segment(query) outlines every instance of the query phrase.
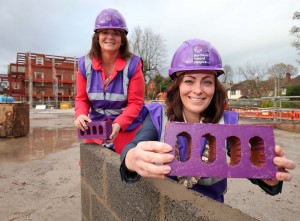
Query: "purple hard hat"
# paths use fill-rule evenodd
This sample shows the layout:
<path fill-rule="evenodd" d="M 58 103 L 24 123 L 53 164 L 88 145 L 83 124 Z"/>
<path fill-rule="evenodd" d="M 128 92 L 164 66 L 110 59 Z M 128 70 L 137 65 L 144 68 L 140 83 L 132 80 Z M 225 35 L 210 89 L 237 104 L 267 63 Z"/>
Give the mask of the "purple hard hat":
<path fill-rule="evenodd" d="M 177 75 L 183 72 L 193 70 L 209 70 L 216 71 L 218 76 L 224 73 L 224 69 L 222 67 L 222 61 L 220 56 L 217 50 L 208 42 L 204 40 L 198 39 L 192 39 L 186 41 L 178 48 L 173 56 L 170 69 L 169 70 L 169 75 L 171 79 L 175 79 Z"/>
<path fill-rule="evenodd" d="M 96 18 L 94 30 L 95 32 L 100 29 L 117 29 L 122 30 L 126 32 L 127 35 L 128 31 L 128 30 L 125 19 L 124 18 L 119 11 L 114 9 L 109 8 L 101 11 Z"/>

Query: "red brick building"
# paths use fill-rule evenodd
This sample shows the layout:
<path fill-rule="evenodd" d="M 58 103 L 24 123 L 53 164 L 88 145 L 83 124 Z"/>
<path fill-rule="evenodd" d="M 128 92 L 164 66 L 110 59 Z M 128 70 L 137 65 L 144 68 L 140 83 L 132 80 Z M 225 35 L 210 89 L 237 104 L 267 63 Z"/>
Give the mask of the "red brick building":
<path fill-rule="evenodd" d="M 28 101 L 32 107 L 39 104 L 53 105 L 52 106 L 58 107 L 61 101 L 69 101 L 73 103 L 76 89 L 75 84 L 77 69 L 77 58 L 43 54 L 41 54 L 26 52 L 28 53 L 17 53 L 16 63 L 11 63 L 9 66 L 8 76 L 10 84 L 10 96 L 14 97 L 15 101 Z"/>

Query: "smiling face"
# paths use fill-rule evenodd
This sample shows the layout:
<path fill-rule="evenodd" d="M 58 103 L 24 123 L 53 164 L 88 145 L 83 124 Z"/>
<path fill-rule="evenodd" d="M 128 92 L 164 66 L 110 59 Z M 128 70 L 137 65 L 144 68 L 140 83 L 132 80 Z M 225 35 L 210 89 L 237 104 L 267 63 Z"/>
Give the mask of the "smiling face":
<path fill-rule="evenodd" d="M 183 106 L 183 112 L 188 122 L 199 122 L 201 114 L 210 104 L 214 95 L 215 89 L 215 73 L 212 71 L 189 71 L 184 74 L 182 81 L 179 86 L 179 90 L 180 96 Z"/>
<path fill-rule="evenodd" d="M 109 29 L 104 29 L 100 31 L 99 36 L 99 44 L 101 48 L 101 53 L 109 52 L 110 53 L 115 53 L 119 51 L 122 41 L 121 35 L 121 31 L 117 30 Z"/>

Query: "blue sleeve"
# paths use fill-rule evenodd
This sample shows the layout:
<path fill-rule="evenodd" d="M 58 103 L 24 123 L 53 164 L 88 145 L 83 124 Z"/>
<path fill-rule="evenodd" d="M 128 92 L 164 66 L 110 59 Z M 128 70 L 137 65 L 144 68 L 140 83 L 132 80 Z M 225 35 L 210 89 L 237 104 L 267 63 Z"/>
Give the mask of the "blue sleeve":
<path fill-rule="evenodd" d="M 158 134 L 149 114 L 148 114 L 146 118 L 143 123 L 142 127 L 136 134 L 134 140 L 129 143 L 125 146 L 121 154 L 120 159 L 121 160 L 120 173 L 122 180 L 128 183 L 133 183 L 137 182 L 140 178 L 140 176 L 135 172 L 131 172 L 126 168 L 125 161 L 126 156 L 129 150 L 137 146 L 138 143 L 144 141 L 156 141 L 158 138 Z"/>

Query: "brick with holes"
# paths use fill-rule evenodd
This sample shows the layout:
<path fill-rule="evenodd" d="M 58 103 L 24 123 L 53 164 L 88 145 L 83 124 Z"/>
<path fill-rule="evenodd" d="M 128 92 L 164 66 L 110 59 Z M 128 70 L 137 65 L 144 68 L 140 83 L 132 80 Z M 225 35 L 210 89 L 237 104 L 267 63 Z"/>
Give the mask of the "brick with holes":
<path fill-rule="evenodd" d="M 274 147 L 275 147 L 273 127 L 269 126 L 247 125 L 211 124 L 173 122 L 169 122 L 165 132 L 165 142 L 171 145 L 173 149 L 171 153 L 175 155 L 175 159 L 170 164 L 172 170 L 169 175 L 174 176 L 189 176 L 230 178 L 274 178 L 277 171 L 277 166 L 272 162 L 275 155 Z M 230 157 L 226 155 L 229 148 L 230 153 Z M 183 143 L 187 146 L 185 148 L 181 147 Z"/>
<path fill-rule="evenodd" d="M 88 129 L 83 131 L 79 129 L 78 130 L 78 138 L 81 139 L 89 139 L 93 138 L 96 139 L 109 139 L 109 137 L 112 132 L 112 123 L 108 121 L 102 121 L 98 122 L 86 122 Z"/>

